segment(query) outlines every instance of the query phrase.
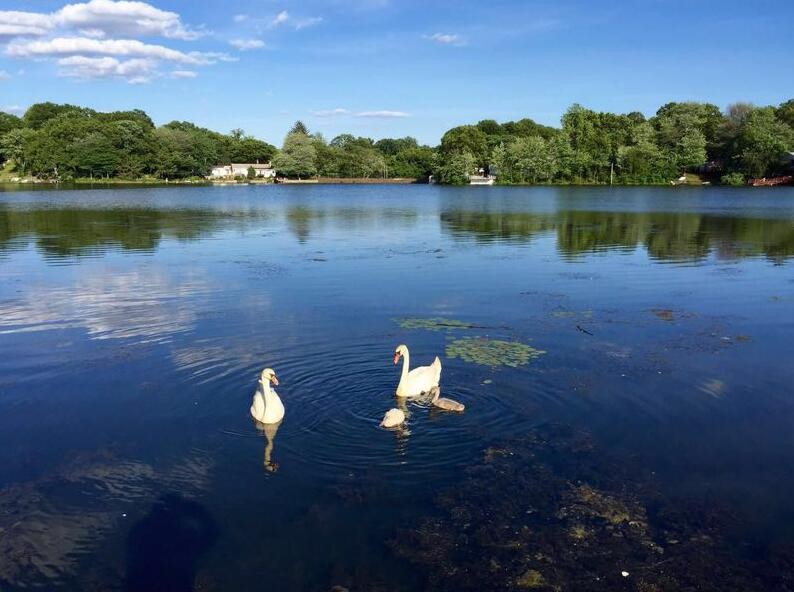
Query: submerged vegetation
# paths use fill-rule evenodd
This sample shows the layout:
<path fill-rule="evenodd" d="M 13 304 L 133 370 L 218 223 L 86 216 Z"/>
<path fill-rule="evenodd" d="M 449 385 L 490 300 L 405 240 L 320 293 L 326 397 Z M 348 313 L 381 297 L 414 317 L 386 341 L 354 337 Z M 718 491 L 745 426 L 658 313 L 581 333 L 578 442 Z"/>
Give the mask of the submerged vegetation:
<path fill-rule="evenodd" d="M 450 358 L 459 358 L 465 362 L 494 367 L 502 366 L 515 367 L 524 365 L 546 353 L 545 351 L 536 349 L 523 343 L 475 337 L 465 337 L 449 342 L 446 347 L 446 355 Z"/>
<path fill-rule="evenodd" d="M 553 424 L 533 429 L 525 436 L 486 448 L 480 461 L 471 466 L 462 482 L 440 493 L 436 502 L 439 512 L 399 531 L 389 543 L 396 554 L 425 569 L 428 589 L 439 591 L 575 590 L 656 592 L 694 589 L 710 592 L 729 590 L 787 590 L 794 575 L 787 548 L 781 546 L 747 556 L 731 537 L 744 518 L 736 509 L 710 498 L 700 501 L 676 498 L 663 494 L 653 473 L 632 453 L 614 454 L 600 447 L 591 433 Z"/>
<path fill-rule="evenodd" d="M 729 185 L 744 184 L 748 178 L 790 174 L 794 165 L 794 99 L 777 106 L 759 107 L 744 103 L 731 104 L 723 113 L 716 105 L 695 102 L 667 103 L 649 118 L 638 112 L 619 114 L 597 112 L 575 104 L 562 116 L 559 128 L 541 125 L 529 119 L 503 123 L 485 119 L 473 125 L 456 126 L 444 134 L 438 147 L 421 145 L 412 137 L 379 139 L 342 134 L 328 140 L 298 121 L 287 134 L 281 150 L 238 129 L 224 135 L 180 120 L 157 127 L 143 110 L 104 113 L 68 104 L 41 103 L 32 105 L 21 118 L 0 112 L 0 161 L 7 179 L 31 175 L 40 179 L 67 180 L 82 178 L 175 180 L 206 177 L 214 165 L 272 161 L 279 175 L 286 177 L 379 178 L 427 179 L 432 173 L 441 184 L 465 184 L 477 168 L 497 175 L 498 183 L 576 183 L 666 184 L 685 172 L 696 172 Z"/>

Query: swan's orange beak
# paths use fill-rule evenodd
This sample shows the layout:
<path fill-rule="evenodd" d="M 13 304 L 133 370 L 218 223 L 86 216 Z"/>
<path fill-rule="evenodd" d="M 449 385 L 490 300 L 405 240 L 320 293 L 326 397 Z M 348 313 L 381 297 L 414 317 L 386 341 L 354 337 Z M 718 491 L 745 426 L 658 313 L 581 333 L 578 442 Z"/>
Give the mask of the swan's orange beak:
<path fill-rule="evenodd" d="M 279 382 L 275 375 L 271 378 L 272 385 L 278 386 L 279 384 Z"/>
<path fill-rule="evenodd" d="M 396 364 L 397 364 L 401 356 L 399 352 L 396 352 L 394 355 L 393 359 L 393 363 Z"/>

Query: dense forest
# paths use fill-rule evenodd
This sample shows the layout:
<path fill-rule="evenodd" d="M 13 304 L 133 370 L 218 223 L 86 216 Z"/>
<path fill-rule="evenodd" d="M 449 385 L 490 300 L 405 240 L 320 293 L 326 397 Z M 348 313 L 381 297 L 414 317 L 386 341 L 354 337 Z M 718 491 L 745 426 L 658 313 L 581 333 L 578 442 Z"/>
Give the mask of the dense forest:
<path fill-rule="evenodd" d="M 496 175 L 499 183 L 606 183 L 641 184 L 666 183 L 685 172 L 698 173 L 727 184 L 743 184 L 749 178 L 791 173 L 794 144 L 794 99 L 777 106 L 760 107 L 745 103 L 732 104 L 723 112 L 716 105 L 695 102 L 667 103 L 649 118 L 638 112 L 626 114 L 601 113 L 573 104 L 562 117 L 560 128 L 546 127 L 528 119 L 500 124 L 492 119 L 447 130 L 437 147 L 421 145 L 412 137 L 376 140 L 343 133 L 328 141 L 319 133 L 312 134 L 302 122 L 297 122 L 284 139 L 281 150 L 238 129 L 224 135 L 186 122 L 173 121 L 157 128 L 146 113 L 139 110 L 103 113 L 78 106 L 43 103 L 33 105 L 20 117 L 0 112 L 0 161 L 6 174 L 65 181 L 83 178 L 146 179 L 199 179 L 207 176 L 212 166 L 234 162 L 272 162 L 279 175 L 287 177 L 398 178 L 427 178 L 432 173 L 440 183 L 461 184 L 478 168 Z"/>

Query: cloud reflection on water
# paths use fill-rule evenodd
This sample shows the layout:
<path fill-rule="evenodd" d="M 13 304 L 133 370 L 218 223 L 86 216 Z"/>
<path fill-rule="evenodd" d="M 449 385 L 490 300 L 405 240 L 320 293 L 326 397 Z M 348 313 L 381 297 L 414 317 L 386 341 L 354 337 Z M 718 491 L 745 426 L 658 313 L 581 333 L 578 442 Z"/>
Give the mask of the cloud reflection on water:
<path fill-rule="evenodd" d="M 57 329 L 84 329 L 91 340 L 129 339 L 139 343 L 161 343 L 170 341 L 175 335 L 192 329 L 196 321 L 195 298 L 209 295 L 211 290 L 208 280 L 202 275 L 192 271 L 182 274 L 169 273 L 163 268 L 147 266 L 120 273 L 108 273 L 98 269 L 89 275 L 82 275 L 70 286 L 51 287 L 43 285 L 33 286 L 22 298 L 0 301 L 0 334 L 10 334 Z"/>

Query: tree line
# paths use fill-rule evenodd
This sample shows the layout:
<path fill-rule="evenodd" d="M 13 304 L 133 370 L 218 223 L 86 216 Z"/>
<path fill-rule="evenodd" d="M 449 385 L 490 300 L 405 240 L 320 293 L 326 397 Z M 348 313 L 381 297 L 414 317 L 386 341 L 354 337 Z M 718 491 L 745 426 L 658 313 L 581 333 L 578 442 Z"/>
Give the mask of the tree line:
<path fill-rule="evenodd" d="M 140 110 L 104 113 L 71 105 L 40 103 L 30 107 L 21 118 L 0 112 L 0 155 L 19 173 L 48 179 L 101 178 L 139 179 L 150 176 L 161 179 L 181 179 L 206 176 L 212 167 L 220 163 L 269 161 L 276 152 L 276 147 L 247 135 L 240 129 L 227 134 L 222 134 L 182 121 L 173 121 L 157 128 L 148 115 Z"/>
<path fill-rule="evenodd" d="M 236 130 L 224 135 L 187 122 L 173 121 L 157 128 L 145 112 L 139 110 L 102 113 L 78 106 L 43 103 L 33 105 L 20 117 L 0 112 L 0 162 L 21 174 L 64 180 L 84 177 L 182 179 L 206 177 L 213 166 L 233 162 L 272 162 L 280 176 L 296 178 L 327 177 L 354 178 L 426 178 L 431 175 L 444 184 L 465 184 L 477 169 L 496 175 L 499 183 L 604 183 L 643 184 L 666 183 L 684 173 L 699 173 L 728 184 L 744 184 L 748 178 L 790 174 L 794 149 L 794 99 L 780 105 L 761 107 L 745 103 L 733 104 L 723 111 L 713 104 L 692 102 L 667 103 L 648 119 L 641 113 L 619 114 L 597 112 L 575 104 L 566 111 L 558 128 L 545 126 L 528 119 L 504 123 L 488 120 L 449 129 L 436 147 L 421 145 L 413 137 L 374 139 L 343 134 L 327 141 L 321 133 L 311 133 L 302 122 L 296 122 L 283 141 L 281 149 Z"/>

